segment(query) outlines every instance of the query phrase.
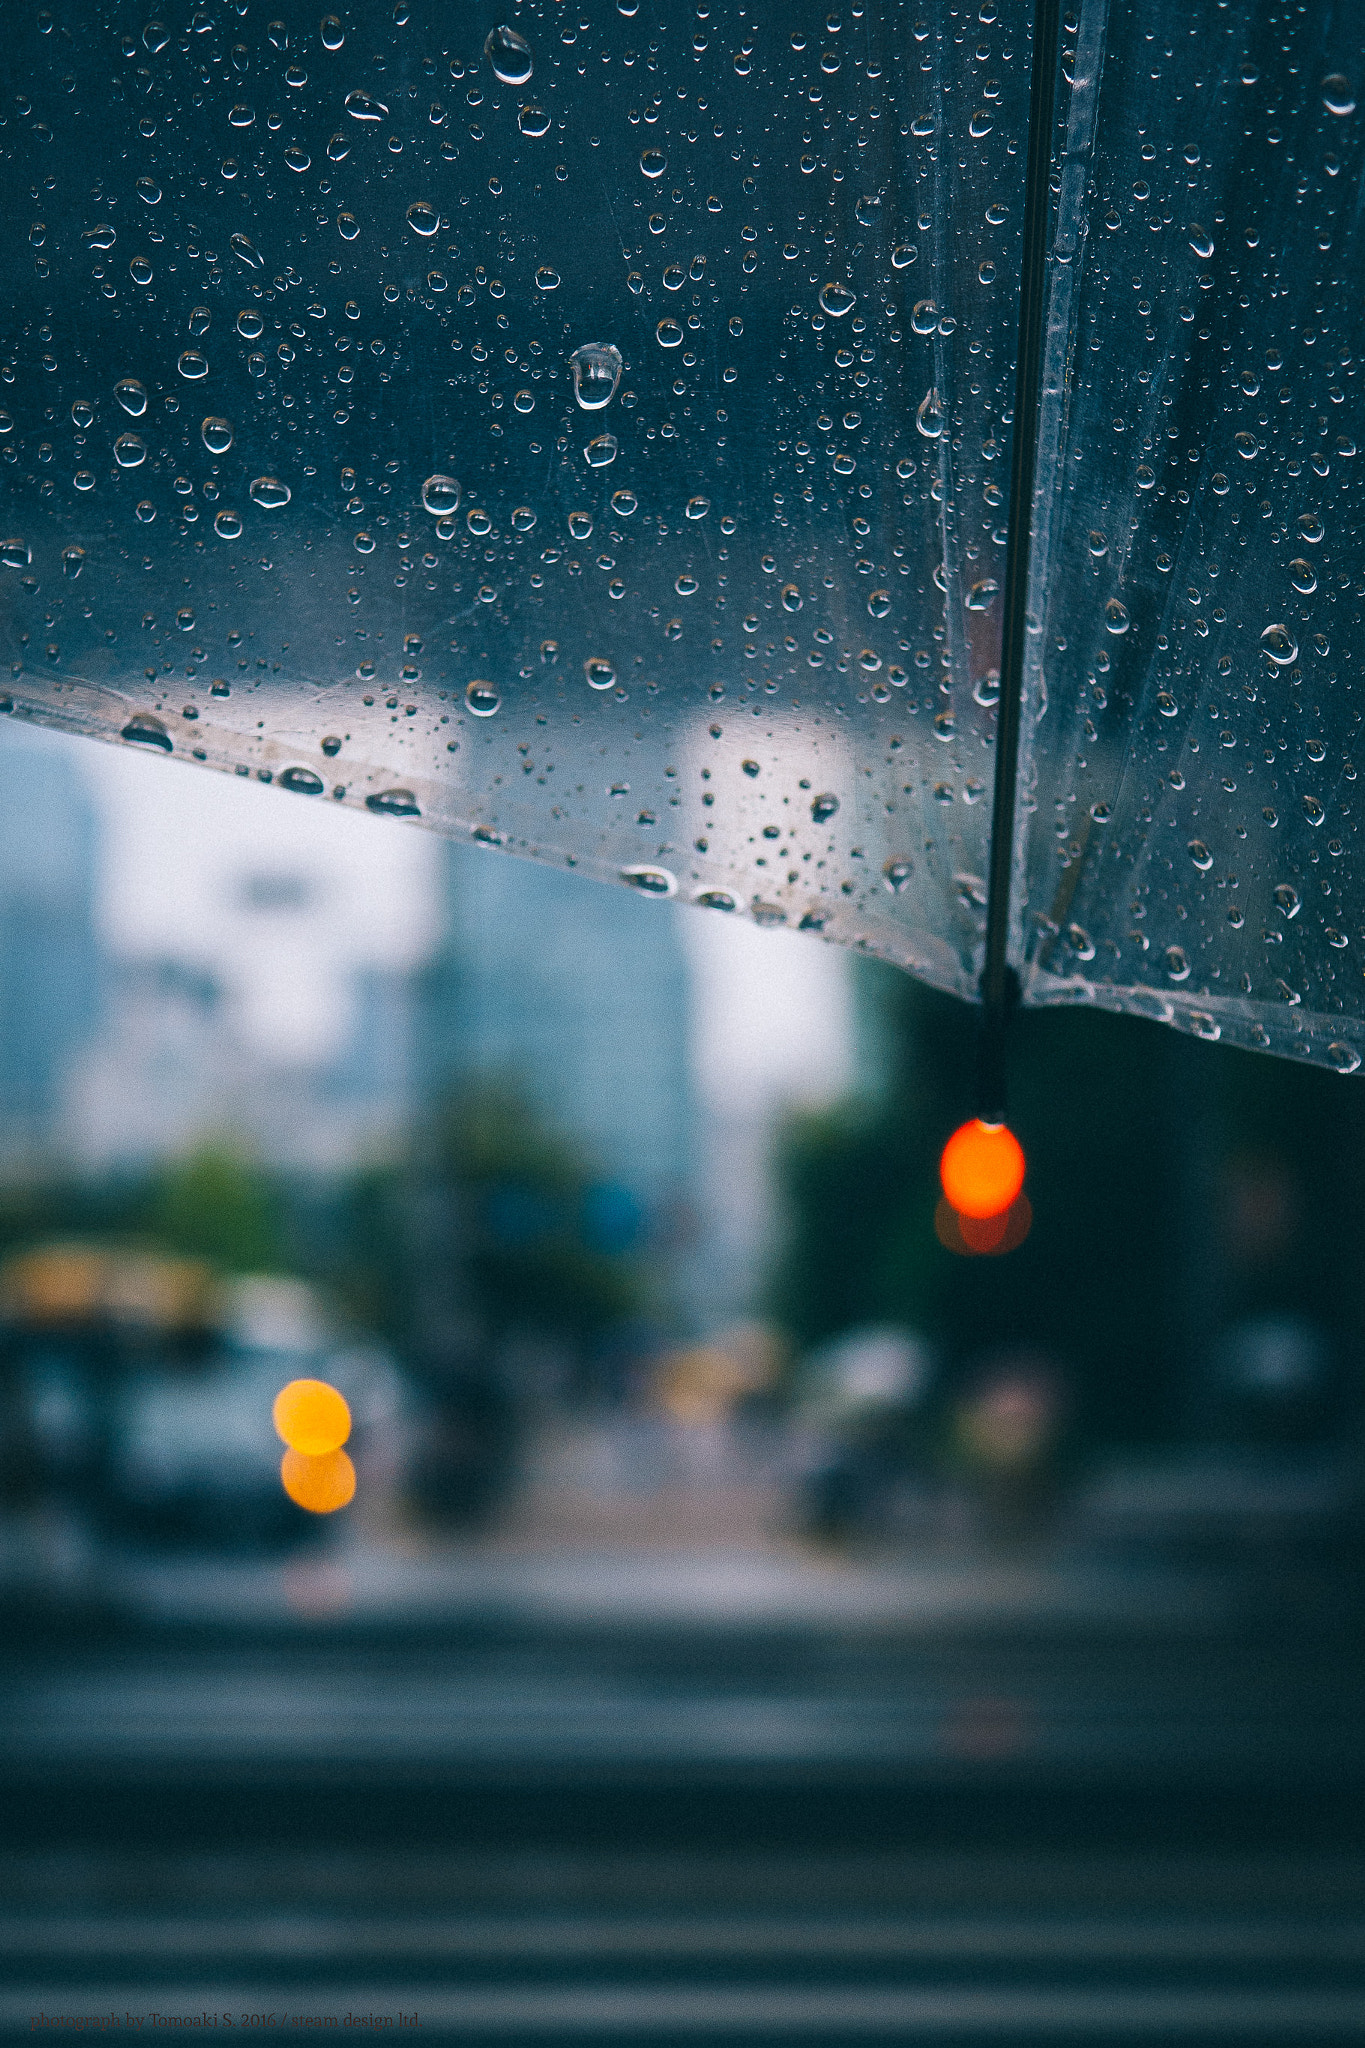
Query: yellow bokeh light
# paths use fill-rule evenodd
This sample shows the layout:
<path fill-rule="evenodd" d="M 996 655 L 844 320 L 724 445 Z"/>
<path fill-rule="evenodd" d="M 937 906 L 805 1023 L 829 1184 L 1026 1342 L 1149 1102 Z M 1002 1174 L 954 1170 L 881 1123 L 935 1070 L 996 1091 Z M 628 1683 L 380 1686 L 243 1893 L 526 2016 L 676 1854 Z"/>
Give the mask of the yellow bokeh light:
<path fill-rule="evenodd" d="M 356 1479 L 354 1465 L 345 1451 L 337 1448 L 323 1455 L 311 1456 L 289 1448 L 281 1461 L 280 1475 L 284 1490 L 298 1505 L 315 1514 L 329 1514 L 348 1505 L 355 1493 Z"/>
<path fill-rule="evenodd" d="M 290 1382 L 276 1396 L 272 1412 L 276 1433 L 291 1450 L 315 1457 L 336 1451 L 347 1441 L 351 1430 L 351 1414 L 345 1399 L 334 1387 L 318 1379 L 304 1378 Z"/>

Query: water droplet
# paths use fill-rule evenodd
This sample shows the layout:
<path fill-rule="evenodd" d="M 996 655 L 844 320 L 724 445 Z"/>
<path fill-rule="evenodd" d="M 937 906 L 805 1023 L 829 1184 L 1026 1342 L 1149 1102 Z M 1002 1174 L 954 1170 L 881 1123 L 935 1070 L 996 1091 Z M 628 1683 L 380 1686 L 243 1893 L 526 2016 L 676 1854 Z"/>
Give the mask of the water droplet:
<path fill-rule="evenodd" d="M 1288 922 L 1297 917 L 1301 908 L 1301 898 L 1296 888 L 1286 883 L 1276 886 L 1273 892 L 1275 905 Z"/>
<path fill-rule="evenodd" d="M 1110 598 L 1104 608 L 1104 621 L 1107 631 L 1115 635 L 1125 635 L 1129 629 L 1130 622 L 1128 610 L 1118 598 Z"/>
<path fill-rule="evenodd" d="M 264 326 L 263 316 L 253 309 L 247 308 L 238 313 L 236 324 L 238 333 L 245 339 L 256 340 L 261 336 Z"/>
<path fill-rule="evenodd" d="M 219 537 L 229 540 L 233 540 L 240 537 L 243 530 L 241 518 L 236 511 L 226 508 L 219 511 L 214 517 L 214 528 Z"/>
<path fill-rule="evenodd" d="M 62 550 L 63 573 L 68 578 L 73 580 L 79 576 L 85 561 L 85 549 L 77 544 L 70 544 Z"/>
<path fill-rule="evenodd" d="M 518 125 L 522 134 L 534 138 L 540 137 L 548 132 L 551 122 L 548 112 L 537 103 L 528 103 L 519 110 Z"/>
<path fill-rule="evenodd" d="M 618 451 L 618 442 L 612 434 L 605 434 L 595 438 L 586 445 L 584 451 L 585 460 L 591 468 L 599 468 L 611 464 L 616 458 Z"/>
<path fill-rule="evenodd" d="M 191 381 L 200 380 L 208 374 L 209 365 L 207 359 L 201 352 L 194 350 L 183 351 L 178 360 L 177 367 L 181 376 Z"/>
<path fill-rule="evenodd" d="M 129 271 L 134 283 L 143 286 L 150 284 L 153 279 L 153 270 L 150 261 L 144 257 L 139 256 L 132 259 L 129 265 Z"/>
<path fill-rule="evenodd" d="M 1327 1057 L 1332 1066 L 1341 1073 L 1348 1074 L 1356 1072 L 1361 1065 L 1361 1054 L 1345 1042 L 1338 1041 L 1329 1044 L 1327 1048 Z"/>
<path fill-rule="evenodd" d="M 499 710 L 501 701 L 500 695 L 490 682 L 475 679 L 467 685 L 465 696 L 466 705 L 472 715 L 481 718 L 491 717 Z"/>
<path fill-rule="evenodd" d="M 883 588 L 871 592 L 867 601 L 868 612 L 873 618 L 880 619 L 886 617 L 891 609 L 891 600 L 889 592 Z"/>
<path fill-rule="evenodd" d="M 623 488 L 614 493 L 611 500 L 612 508 L 619 517 L 630 517 L 638 507 L 638 498 L 632 490 Z"/>
<path fill-rule="evenodd" d="M 126 377 L 115 383 L 114 392 L 119 404 L 126 413 L 135 418 L 141 417 L 147 410 L 148 396 L 144 385 L 136 378 Z"/>
<path fill-rule="evenodd" d="M 844 284 L 832 281 L 822 287 L 819 294 L 819 303 L 823 311 L 831 318 L 842 318 L 850 312 L 856 302 L 856 295 Z"/>
<path fill-rule="evenodd" d="M 1309 825 L 1316 827 L 1323 823 L 1326 815 L 1324 808 L 1316 798 L 1306 793 L 1302 799 L 1302 808 Z"/>
<path fill-rule="evenodd" d="M 302 174 L 310 168 L 311 159 L 308 153 L 296 143 L 288 147 L 284 153 L 284 162 L 289 169 L 297 174 Z"/>
<path fill-rule="evenodd" d="M 817 823 L 824 823 L 838 813 L 840 801 L 836 794 L 825 792 L 813 797 L 810 807 L 811 817 Z"/>
<path fill-rule="evenodd" d="M 671 897 L 676 893 L 677 885 L 676 879 L 668 870 L 653 866 L 626 867 L 619 872 L 622 881 L 646 894 L 659 897 Z"/>
<path fill-rule="evenodd" d="M 389 109 L 386 104 L 363 90 L 356 89 L 347 94 L 344 103 L 347 110 L 355 120 L 366 122 L 377 122 L 388 115 Z"/>
<path fill-rule="evenodd" d="M 1213 239 L 1200 224 L 1192 222 L 1189 229 L 1189 245 L 1195 254 L 1205 261 L 1214 255 L 1215 245 Z"/>
<path fill-rule="evenodd" d="M 1100 531 L 1091 531 L 1088 536 L 1088 546 L 1090 554 L 1097 559 L 1103 557 L 1108 551 L 1107 537 Z"/>
<path fill-rule="evenodd" d="M 488 513 L 481 508 L 471 508 L 466 515 L 467 530 L 476 537 L 483 537 L 491 531 L 492 521 Z"/>
<path fill-rule="evenodd" d="M 537 522 L 537 514 L 532 508 L 524 506 L 514 508 L 511 517 L 511 524 L 515 531 L 524 533 L 533 530 Z"/>
<path fill-rule="evenodd" d="M 999 586 L 995 580 L 987 578 L 980 581 L 971 586 L 966 597 L 966 607 L 969 611 L 980 612 L 988 610 L 998 592 Z"/>
<path fill-rule="evenodd" d="M 575 349 L 569 359 L 576 402 L 583 410 L 600 410 L 610 403 L 618 387 L 624 363 L 620 352 L 612 343 L 588 342 Z"/>
<path fill-rule="evenodd" d="M 436 235 L 440 225 L 439 210 L 428 201 L 416 200 L 407 208 L 406 217 L 409 226 L 420 236 L 426 238 Z"/>
<path fill-rule="evenodd" d="M 982 108 L 974 112 L 970 119 L 968 126 L 969 135 L 974 139 L 982 139 L 991 132 L 994 124 L 994 116 L 988 108 Z"/>
<path fill-rule="evenodd" d="M 547 266 L 540 266 L 535 273 L 535 281 L 537 288 L 543 291 L 549 291 L 557 288 L 561 281 L 560 274 L 552 268 Z"/>
<path fill-rule="evenodd" d="M 522 34 L 510 26 L 500 25 L 490 31 L 484 43 L 484 54 L 498 79 L 504 84 L 521 85 L 528 81 L 533 72 L 533 60 L 530 44 Z"/>
<path fill-rule="evenodd" d="M 923 337 L 935 332 L 938 322 L 938 310 L 936 302 L 931 299 L 925 299 L 916 303 L 912 310 L 910 323 L 913 331 Z"/>
<path fill-rule="evenodd" d="M 1259 451 L 1257 439 L 1253 434 L 1245 430 L 1240 430 L 1234 436 L 1234 443 L 1242 459 L 1249 461 L 1255 459 Z"/>
<path fill-rule="evenodd" d="M 1299 646 L 1292 632 L 1285 624 L 1277 622 L 1267 626 L 1261 633 L 1260 640 L 1263 650 L 1274 667 L 1279 668 L 1288 667 L 1298 659 Z"/>
<path fill-rule="evenodd" d="M 606 690 L 616 682 L 616 672 L 612 663 L 603 657 L 590 657 L 584 664 L 584 673 L 589 686 L 595 690 Z"/>
<path fill-rule="evenodd" d="M 685 512 L 687 519 L 695 521 L 704 518 L 710 510 L 710 500 L 702 495 L 690 497 L 686 504 Z"/>
<path fill-rule="evenodd" d="M 290 486 L 269 474 L 253 479 L 249 486 L 249 494 L 254 503 L 264 509 L 271 510 L 280 509 L 289 503 L 292 495 Z"/>
<path fill-rule="evenodd" d="M 231 422 L 221 416 L 207 416 L 201 423 L 201 434 L 205 447 L 214 455 L 222 455 L 228 451 L 233 442 L 234 432 Z"/>
<path fill-rule="evenodd" d="M 117 238 L 115 228 L 109 223 L 101 223 L 83 232 L 82 239 L 89 248 L 96 250 L 106 250 L 115 244 Z"/>
<path fill-rule="evenodd" d="M 920 403 L 916 413 L 916 423 L 919 433 L 926 438 L 935 440 L 941 437 L 943 430 L 943 417 L 937 392 L 932 388 Z"/>
<path fill-rule="evenodd" d="M 306 767 L 294 765 L 284 769 L 278 776 L 279 786 L 289 791 L 310 796 L 323 794 L 324 786 L 322 778 L 314 771 Z"/>
<path fill-rule="evenodd" d="M 414 793 L 401 787 L 373 794 L 366 798 L 366 808 L 379 814 L 401 817 L 413 817 L 421 815 Z"/>
<path fill-rule="evenodd" d="M 334 15 L 328 15 L 322 19 L 320 26 L 320 38 L 325 49 L 334 53 L 343 46 L 345 38 L 344 28 L 339 18 Z"/>
<path fill-rule="evenodd" d="M 891 259 L 893 268 L 899 270 L 908 266 L 917 260 L 917 248 L 913 245 L 899 244 L 892 248 Z"/>
<path fill-rule="evenodd" d="M 1302 558 L 1296 558 L 1289 563 L 1289 573 L 1291 582 L 1295 590 L 1305 595 L 1313 593 L 1317 588 L 1317 578 L 1311 564 Z"/>
<path fill-rule="evenodd" d="M 909 860 L 889 860 L 883 868 L 884 886 L 893 893 L 901 893 L 908 887 L 913 877 L 913 866 Z"/>
<path fill-rule="evenodd" d="M 644 150 L 640 157 L 640 169 L 648 179 L 659 179 L 667 169 L 667 161 L 663 151 L 652 147 Z"/>
<path fill-rule="evenodd" d="M 1356 103 L 1353 89 L 1349 80 L 1343 74 L 1335 73 L 1323 78 L 1321 89 L 1326 110 L 1335 116 L 1346 117 L 1354 111 Z"/>
<path fill-rule="evenodd" d="M 1212 867 L 1213 857 L 1205 843 L 1197 839 L 1189 841 L 1188 850 L 1193 864 L 1200 872 L 1206 872 Z"/>
<path fill-rule="evenodd" d="M 421 498 L 424 509 L 431 515 L 439 518 L 450 517 L 458 508 L 461 496 L 461 485 L 455 478 L 447 474 L 437 473 L 427 478 L 422 486 Z"/>
<path fill-rule="evenodd" d="M 244 233 L 236 232 L 229 237 L 229 244 L 234 253 L 248 268 L 257 269 L 263 268 L 263 258 L 248 237 Z"/>
<path fill-rule="evenodd" d="M 1324 536 L 1325 529 L 1323 523 L 1317 514 L 1310 512 L 1299 515 L 1298 528 L 1303 539 L 1310 544 L 1320 543 Z"/>
<path fill-rule="evenodd" d="M 660 345 L 665 348 L 679 347 L 683 339 L 683 328 L 677 320 L 670 318 L 664 318 L 657 324 L 656 337 Z"/>
<path fill-rule="evenodd" d="M 114 454 L 117 464 L 125 469 L 139 466 L 145 461 L 147 452 L 145 443 L 140 436 L 130 433 L 119 435 L 114 444 Z"/>
<path fill-rule="evenodd" d="M 156 180 L 149 176 L 141 176 L 136 181 L 136 189 L 139 196 L 145 204 L 152 205 L 158 204 L 162 196 L 162 188 Z"/>
<path fill-rule="evenodd" d="M 120 737 L 130 743 L 149 745 L 163 751 L 172 751 L 172 741 L 163 723 L 149 713 L 135 713 L 121 730 Z"/>
<path fill-rule="evenodd" d="M 702 892 L 695 900 L 700 906 L 714 909 L 724 912 L 733 912 L 736 907 L 736 899 L 731 895 L 719 889 Z"/>
<path fill-rule="evenodd" d="M 1190 966 L 1184 951 L 1179 946 L 1170 946 L 1165 950 L 1164 961 L 1166 974 L 1172 981 L 1182 982 L 1189 978 Z"/>

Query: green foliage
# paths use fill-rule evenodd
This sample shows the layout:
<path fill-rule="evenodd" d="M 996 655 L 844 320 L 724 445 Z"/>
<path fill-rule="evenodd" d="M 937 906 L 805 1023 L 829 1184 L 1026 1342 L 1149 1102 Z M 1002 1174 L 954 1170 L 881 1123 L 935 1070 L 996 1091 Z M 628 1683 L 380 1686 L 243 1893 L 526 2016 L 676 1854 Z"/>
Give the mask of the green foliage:
<path fill-rule="evenodd" d="M 168 1250 L 209 1260 L 224 1271 L 239 1273 L 283 1270 L 289 1263 L 286 1242 L 286 1195 L 277 1180 L 266 1171 L 225 1146 L 205 1145 L 155 1172 L 133 1212 L 148 1234 Z"/>

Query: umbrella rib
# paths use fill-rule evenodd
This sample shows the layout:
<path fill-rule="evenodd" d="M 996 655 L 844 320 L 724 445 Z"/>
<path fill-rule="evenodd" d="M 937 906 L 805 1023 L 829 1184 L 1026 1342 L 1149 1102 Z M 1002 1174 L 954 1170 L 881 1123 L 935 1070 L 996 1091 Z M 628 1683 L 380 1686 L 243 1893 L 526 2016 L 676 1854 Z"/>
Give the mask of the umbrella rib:
<path fill-rule="evenodd" d="M 985 1121 L 1003 1121 L 1006 1095 L 1005 1047 L 1009 1016 L 1018 998 L 1018 978 L 1008 959 L 1020 732 L 1025 659 L 1032 510 L 1035 496 L 1046 308 L 1046 279 L 1059 0 L 1037 0 L 1034 15 L 1017 354 L 994 785 L 989 856 L 985 954 L 980 990 L 983 1007 L 978 1072 L 978 1113 Z"/>

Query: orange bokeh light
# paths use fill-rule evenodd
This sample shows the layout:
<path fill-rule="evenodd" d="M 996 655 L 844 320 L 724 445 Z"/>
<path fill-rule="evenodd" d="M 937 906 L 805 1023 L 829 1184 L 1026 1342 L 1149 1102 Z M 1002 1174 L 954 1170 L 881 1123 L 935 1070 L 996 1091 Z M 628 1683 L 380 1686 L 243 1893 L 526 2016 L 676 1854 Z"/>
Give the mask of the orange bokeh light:
<path fill-rule="evenodd" d="M 949 1204 L 960 1217 L 980 1220 L 1002 1216 L 1012 1205 L 1024 1184 L 1025 1158 L 1019 1142 L 1004 1124 L 991 1125 L 975 1118 L 954 1131 L 943 1150 L 940 1169 L 942 1188 Z"/>
<path fill-rule="evenodd" d="M 314 1457 L 289 1448 L 284 1454 L 280 1469 L 281 1480 L 285 1491 L 298 1505 L 315 1514 L 329 1514 L 346 1506 L 353 1498 L 356 1488 L 356 1476 L 353 1463 L 345 1451 L 337 1449 Z"/>
<path fill-rule="evenodd" d="M 1027 1197 L 1021 1193 L 1002 1216 L 985 1219 L 970 1218 L 956 1213 L 944 1197 L 939 1199 L 934 1220 L 936 1236 L 946 1249 L 962 1257 L 1003 1255 L 1016 1249 L 1028 1237 L 1032 1223 L 1032 1209 Z"/>
<path fill-rule="evenodd" d="M 336 1388 L 318 1379 L 305 1378 L 291 1381 L 276 1396 L 272 1412 L 276 1433 L 291 1450 L 313 1458 L 338 1451 L 351 1434 L 351 1417 L 348 1405 Z"/>

